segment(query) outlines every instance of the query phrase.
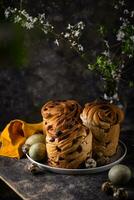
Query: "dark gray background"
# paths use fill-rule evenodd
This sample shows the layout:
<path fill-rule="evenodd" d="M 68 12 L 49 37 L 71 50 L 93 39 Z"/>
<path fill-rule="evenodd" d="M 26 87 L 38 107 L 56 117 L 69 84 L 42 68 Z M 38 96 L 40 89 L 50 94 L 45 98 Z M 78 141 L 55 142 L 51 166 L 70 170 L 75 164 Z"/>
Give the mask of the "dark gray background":
<path fill-rule="evenodd" d="M 28 122 L 37 122 L 41 120 L 40 109 L 44 103 L 51 99 L 77 99 L 82 106 L 87 102 L 98 98 L 103 92 L 102 88 L 103 84 L 100 77 L 88 70 L 86 64 L 82 62 L 76 53 L 70 51 L 67 47 L 62 45 L 61 48 L 56 47 L 52 41 L 44 38 L 42 34 L 37 32 L 28 32 L 30 33 L 23 32 L 23 40 L 27 53 L 27 61 L 21 65 L 21 63 L 16 66 L 15 59 L 15 54 L 7 52 L 4 56 L 1 56 L 0 65 L 0 126 L 1 130 L 11 119 L 19 118 L 27 121 Z M 109 25 L 110 29 L 116 22 L 116 14 L 112 8 L 112 1 L 102 0 L 101 1 L 95 0 L 90 0 L 58 1 L 54 0 L 45 1 L 41 0 L 37 1 L 30 1 L 24 0 L 23 7 L 35 17 L 38 13 L 46 12 L 49 19 L 56 26 L 58 31 L 60 31 L 69 23 L 75 23 L 82 20 L 86 23 L 87 27 L 83 41 L 90 52 L 90 56 L 94 57 L 99 49 L 99 39 L 96 30 L 99 23 Z M 134 98 L 133 94 L 134 90 L 125 86 L 123 81 L 120 86 L 120 94 L 127 103 L 127 107 L 125 123 L 127 124 L 128 116 L 132 115 L 133 102 Z M 13 6 L 18 7 L 19 5 L 19 1 L 9 1 L 5 0 L 1 7 Z M 2 21 L 1 25 L 1 29 L 3 29 L 4 24 Z M 133 120 L 130 116 L 128 120 Z M 5 36 L 4 40 L 6 40 Z"/>

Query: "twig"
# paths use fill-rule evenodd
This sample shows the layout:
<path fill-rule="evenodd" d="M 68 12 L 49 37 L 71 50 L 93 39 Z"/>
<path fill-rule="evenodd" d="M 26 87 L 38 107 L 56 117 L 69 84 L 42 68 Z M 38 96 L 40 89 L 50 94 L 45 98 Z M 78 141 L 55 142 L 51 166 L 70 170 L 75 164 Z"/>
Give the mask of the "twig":
<path fill-rule="evenodd" d="M 20 0 L 20 10 L 22 10 L 22 8 L 23 0 Z"/>

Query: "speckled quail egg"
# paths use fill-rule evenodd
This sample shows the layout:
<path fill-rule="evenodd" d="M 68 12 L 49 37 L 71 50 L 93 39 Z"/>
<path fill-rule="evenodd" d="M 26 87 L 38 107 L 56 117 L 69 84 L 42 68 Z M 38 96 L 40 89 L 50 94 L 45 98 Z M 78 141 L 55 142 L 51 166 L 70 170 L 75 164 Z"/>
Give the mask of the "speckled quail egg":
<path fill-rule="evenodd" d="M 32 145 L 29 149 L 29 155 L 32 159 L 36 161 L 40 161 L 45 158 L 46 154 L 46 145 L 42 143 L 36 143 Z"/>
<path fill-rule="evenodd" d="M 108 175 L 109 180 L 115 185 L 123 185 L 125 184 L 130 180 L 132 176 L 132 172 L 131 172 L 130 168 L 125 165 L 121 164 L 118 164 L 114 166 L 109 170 Z"/>
<path fill-rule="evenodd" d="M 39 133 L 40 134 L 36 134 L 32 135 L 29 137 L 28 138 L 25 143 L 26 144 L 30 145 L 30 146 L 36 143 L 45 143 L 46 140 L 44 135 Z"/>
<path fill-rule="evenodd" d="M 95 160 L 91 158 L 88 158 L 85 162 L 85 167 L 88 168 L 95 168 L 97 164 Z"/>

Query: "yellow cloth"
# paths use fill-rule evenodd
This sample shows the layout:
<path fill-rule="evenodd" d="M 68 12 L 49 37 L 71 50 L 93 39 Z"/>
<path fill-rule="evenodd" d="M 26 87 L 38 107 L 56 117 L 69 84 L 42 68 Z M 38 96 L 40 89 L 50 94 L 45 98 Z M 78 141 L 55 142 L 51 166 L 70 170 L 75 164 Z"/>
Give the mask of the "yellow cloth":
<path fill-rule="evenodd" d="M 23 144 L 24 144 L 26 139 L 30 136 L 36 133 L 37 132 L 42 131 L 42 126 L 43 126 L 42 122 L 40 123 L 33 124 L 27 123 L 21 120 L 15 119 L 17 120 L 13 120 L 8 124 L 7 125 L 0 135 L 0 156 L 5 156 L 14 158 L 18 158 L 22 157 L 23 153 L 21 148 Z"/>

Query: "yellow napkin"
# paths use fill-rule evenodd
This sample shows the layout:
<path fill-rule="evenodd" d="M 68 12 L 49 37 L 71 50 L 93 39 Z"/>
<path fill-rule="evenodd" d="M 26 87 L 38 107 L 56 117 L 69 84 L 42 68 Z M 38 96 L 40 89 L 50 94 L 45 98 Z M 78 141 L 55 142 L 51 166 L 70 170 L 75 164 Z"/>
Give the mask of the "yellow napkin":
<path fill-rule="evenodd" d="M 43 122 L 34 124 L 27 123 L 21 120 L 17 119 L 15 120 L 13 120 L 8 124 L 7 125 L 0 135 L 0 156 L 5 156 L 14 158 L 18 158 L 19 159 L 23 154 L 22 150 L 21 149 L 22 145 L 24 144 L 26 139 L 37 132 L 44 130 L 42 128 L 43 124 L 41 123 Z"/>

